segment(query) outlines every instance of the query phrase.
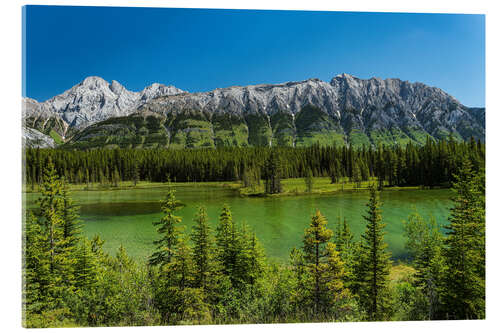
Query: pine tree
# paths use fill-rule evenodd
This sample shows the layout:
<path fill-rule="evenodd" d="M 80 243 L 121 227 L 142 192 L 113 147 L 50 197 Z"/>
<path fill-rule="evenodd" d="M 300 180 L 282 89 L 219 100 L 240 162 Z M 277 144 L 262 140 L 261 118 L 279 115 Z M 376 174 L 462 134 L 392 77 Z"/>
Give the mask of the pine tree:
<path fill-rule="evenodd" d="M 75 244 L 78 242 L 77 234 L 78 230 L 75 221 L 77 216 L 71 201 L 64 188 L 63 182 L 57 174 L 53 164 L 49 159 L 44 175 L 41 190 L 41 196 L 38 201 L 40 207 L 37 220 L 41 223 L 42 227 L 41 231 L 46 238 L 50 273 L 51 287 L 51 291 L 52 297 L 60 299 L 63 293 L 71 292 L 74 285 Z M 68 217 L 68 222 L 63 219 Z"/>
<path fill-rule="evenodd" d="M 355 252 L 356 245 L 354 241 L 354 237 L 348 225 L 346 218 L 344 218 L 340 228 L 338 232 L 339 234 L 335 243 L 341 259 L 344 264 L 344 282 L 347 287 L 350 287 L 353 277 L 354 264 L 356 259 Z"/>
<path fill-rule="evenodd" d="M 208 223 L 208 218 L 205 206 L 200 206 L 196 217 L 191 238 L 194 244 L 193 254 L 194 252 L 194 266 L 195 286 L 205 290 L 209 281 L 214 273 L 213 261 L 214 261 L 215 250 L 213 244 L 214 240 L 212 239 L 210 227 Z"/>
<path fill-rule="evenodd" d="M 465 160 L 453 186 L 456 196 L 452 199 L 453 205 L 449 219 L 449 225 L 445 226 L 447 233 L 445 240 L 444 256 L 446 262 L 445 277 L 444 302 L 449 316 L 454 319 L 475 319 L 484 318 L 485 312 L 484 243 L 484 200 L 480 182 L 471 169 L 471 164 L 469 160 Z"/>
<path fill-rule="evenodd" d="M 307 287 L 310 282 L 308 274 L 307 274 L 303 251 L 294 247 L 290 253 L 290 262 L 294 279 L 294 287 L 291 291 L 291 301 L 294 307 L 295 312 L 303 311 L 307 306 Z"/>
<path fill-rule="evenodd" d="M 281 180 L 281 175 L 282 171 L 280 159 L 276 151 L 272 150 L 266 162 L 265 169 L 266 189 L 266 193 L 270 194 L 281 193 L 282 189 Z"/>
<path fill-rule="evenodd" d="M 339 175 L 338 170 L 335 163 L 332 163 L 329 170 L 329 173 L 331 184 L 335 184 L 339 179 Z"/>
<path fill-rule="evenodd" d="M 311 169 L 309 168 L 307 171 L 306 176 L 304 180 L 305 180 L 306 192 L 311 193 L 313 188 L 313 174 Z"/>
<path fill-rule="evenodd" d="M 174 189 L 170 188 L 167 193 L 165 198 L 161 203 L 161 209 L 164 215 L 160 220 L 153 222 L 153 225 L 158 226 L 157 232 L 161 235 L 160 239 L 154 241 L 154 245 L 156 245 L 156 250 L 149 259 L 149 264 L 155 266 L 159 265 L 162 266 L 170 263 L 178 241 L 179 229 L 178 225 L 181 221 L 181 217 L 174 215 L 181 207 L 181 202 L 176 199 Z"/>
<path fill-rule="evenodd" d="M 113 172 L 111 177 L 112 177 L 113 186 L 116 187 L 118 187 L 119 184 L 121 179 L 118 169 L 115 168 Z"/>
<path fill-rule="evenodd" d="M 361 186 L 361 182 L 362 178 L 361 171 L 358 160 L 356 160 L 353 165 L 353 168 L 351 181 L 354 183 L 355 183 L 356 188 L 358 188 Z"/>
<path fill-rule="evenodd" d="M 134 165 L 133 174 L 134 186 L 136 186 L 140 179 L 140 171 L 139 166 L 137 162 L 135 162 Z"/>
<path fill-rule="evenodd" d="M 204 296 L 203 289 L 194 287 L 195 281 L 195 264 L 193 260 L 193 252 L 187 241 L 186 237 L 180 235 L 177 240 L 177 245 L 175 249 L 172 253 L 171 261 L 160 269 L 160 280 L 155 292 L 155 302 L 165 323 L 174 324 L 185 320 L 203 323 L 209 320 L 210 316 L 208 305 L 204 301 Z"/>
<path fill-rule="evenodd" d="M 47 231 L 46 229 L 47 236 L 50 266 L 49 267 L 51 276 L 52 288 L 52 293 L 55 298 L 62 298 L 64 293 L 71 292 L 74 286 L 74 270 L 76 259 L 73 252 L 74 249 L 69 250 L 69 240 L 64 237 L 64 223 L 60 216 L 55 211 L 49 211 L 46 221 Z"/>
<path fill-rule="evenodd" d="M 237 229 L 228 205 L 224 205 L 219 219 L 219 223 L 217 227 L 216 234 L 217 253 L 216 256 L 221 265 L 221 269 L 222 273 L 229 278 L 234 288 L 239 285 L 244 281 L 241 281 L 237 271 L 238 269 L 237 265 L 239 260 L 240 252 L 242 249 L 241 236 Z"/>
<path fill-rule="evenodd" d="M 24 321 L 33 313 L 40 313 L 44 310 L 51 307 L 52 298 L 50 292 L 51 285 L 50 260 L 48 248 L 47 234 L 43 230 L 42 226 L 34 215 L 28 211 L 25 221 L 23 244 L 23 309 Z"/>
<path fill-rule="evenodd" d="M 365 232 L 362 236 L 360 247 L 360 257 L 355 269 L 355 274 L 359 288 L 358 294 L 362 306 L 368 315 L 368 319 L 372 321 L 388 319 L 390 307 L 390 302 L 387 293 L 391 263 L 390 258 L 390 253 L 386 250 L 387 246 L 383 238 L 384 234 L 383 230 L 385 225 L 382 221 L 379 198 L 375 189 L 371 186 L 370 191 L 370 199 L 367 205 L 368 209 L 367 214 L 364 218 L 367 222 L 367 226 Z"/>
<path fill-rule="evenodd" d="M 424 295 L 427 311 L 427 319 L 438 319 L 438 314 L 440 305 L 439 292 L 439 288 L 442 283 L 443 269 L 445 265 L 442 255 L 443 238 L 436 223 L 435 219 L 431 218 L 428 223 L 417 212 L 413 212 L 404 223 L 405 236 L 407 237 L 406 247 L 413 258 L 414 267 L 418 271 L 415 275 L 415 284 Z"/>
<path fill-rule="evenodd" d="M 77 249 L 76 255 L 75 270 L 75 286 L 82 291 L 87 291 L 95 286 L 97 282 L 98 274 L 98 263 L 96 255 L 92 250 L 92 243 L 87 239 L 83 239 Z"/>
<path fill-rule="evenodd" d="M 53 164 L 50 158 L 48 162 L 42 178 L 42 183 L 40 191 L 41 196 L 37 201 L 40 208 L 39 212 L 37 215 L 41 222 L 46 224 L 48 217 L 51 212 L 59 213 L 63 211 L 64 207 L 63 195 L 63 183 L 57 174 Z"/>
<path fill-rule="evenodd" d="M 350 292 L 345 283 L 344 282 L 346 278 L 345 264 L 336 248 L 335 243 L 328 242 L 326 246 L 327 258 L 327 263 L 326 261 L 323 277 L 323 283 L 325 283 L 327 292 L 326 305 L 333 314 L 336 320 L 340 319 L 344 316 L 348 309 L 347 303 L 350 297 Z"/>
<path fill-rule="evenodd" d="M 242 281 L 252 286 L 255 285 L 256 281 L 263 275 L 265 265 L 264 260 L 265 257 L 263 248 L 257 238 L 255 233 L 250 231 L 246 223 L 243 223 L 241 229 L 241 250 L 238 255 L 237 266 L 238 275 Z"/>
<path fill-rule="evenodd" d="M 164 267 L 164 270 L 168 272 L 170 280 L 169 286 L 176 286 L 179 290 L 184 290 L 185 288 L 192 287 L 194 280 L 194 266 L 192 249 L 189 245 L 187 240 L 185 236 L 181 235 L 178 239 L 176 248 L 172 254 L 172 259 L 168 266 Z"/>
<path fill-rule="evenodd" d="M 342 299 L 347 298 L 348 292 L 343 285 L 344 271 L 344 265 L 333 243 L 329 242 L 333 235 L 332 231 L 326 227 L 327 221 L 318 209 L 315 214 L 312 216 L 310 226 L 306 229 L 303 242 L 304 261 L 306 269 L 311 279 L 311 283 L 307 287 L 312 306 L 316 315 L 321 314 L 325 315 L 329 311 L 331 306 L 336 304 Z M 334 305 L 333 309 L 338 308 Z"/>
<path fill-rule="evenodd" d="M 62 217 L 64 225 L 63 228 L 63 233 L 64 237 L 68 242 L 68 246 L 74 249 L 77 245 L 81 237 L 81 224 L 78 213 L 79 207 L 75 205 L 73 199 L 71 199 L 70 194 L 67 189 L 68 185 L 64 182 L 61 194 L 62 200 Z"/>

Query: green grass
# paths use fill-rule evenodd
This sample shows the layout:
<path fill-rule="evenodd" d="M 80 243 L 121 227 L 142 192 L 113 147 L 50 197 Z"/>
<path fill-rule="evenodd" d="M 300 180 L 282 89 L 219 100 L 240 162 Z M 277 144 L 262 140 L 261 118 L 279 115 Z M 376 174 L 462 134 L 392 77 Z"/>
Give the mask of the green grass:
<path fill-rule="evenodd" d="M 368 148 L 371 144 L 369 137 L 363 132 L 359 130 L 355 129 L 352 129 L 349 134 L 348 136 L 348 140 L 351 146 L 355 147 L 356 148 L 362 147 L 364 145 Z"/>
<path fill-rule="evenodd" d="M 176 182 L 166 183 L 159 182 L 139 181 L 135 186 L 133 181 L 120 181 L 116 187 L 109 184 L 94 183 L 84 184 L 68 184 L 68 189 L 70 192 L 83 191 L 105 191 L 128 190 L 132 190 L 136 189 L 140 190 L 147 189 L 153 189 L 173 187 L 219 187 L 233 189 L 238 189 L 241 187 L 241 183 L 236 181 L 230 182 Z M 22 188 L 22 192 L 27 193 L 34 193 L 39 192 L 40 188 L 36 183 L 33 188 L 29 185 L 23 184 Z"/>
<path fill-rule="evenodd" d="M 402 131 L 398 128 L 393 128 L 389 130 L 374 130 L 370 132 L 370 137 L 375 146 L 381 145 L 392 146 L 400 145 L 405 146 L 413 140 Z"/>
<path fill-rule="evenodd" d="M 377 185 L 377 178 L 372 178 L 367 181 L 362 181 L 357 187 L 357 184 L 350 182 L 348 178 L 344 178 L 332 185 L 329 177 L 315 177 L 313 180 L 312 192 L 307 192 L 304 178 L 298 178 L 282 179 L 282 193 L 270 195 L 271 196 L 307 195 L 312 194 L 330 194 L 341 191 L 360 191 L 369 189 L 369 185 Z M 233 183 L 232 188 L 238 188 L 241 196 L 261 196 L 265 195 L 265 182 L 263 179 L 260 184 L 252 187 L 243 187 L 237 183 Z M 420 187 L 391 187 L 385 189 L 390 190 L 417 189 Z"/>
<path fill-rule="evenodd" d="M 341 146 L 345 145 L 344 135 L 334 131 L 329 131 L 323 130 L 325 131 L 309 133 L 308 132 L 309 136 L 302 136 L 297 138 L 296 147 L 306 146 L 304 147 L 310 146 L 314 144 L 318 144 L 321 146 L 330 146 L 334 145 Z"/>
<path fill-rule="evenodd" d="M 64 142 L 61 136 L 56 132 L 52 129 L 51 129 L 49 133 L 49 136 L 54 140 L 57 145 L 63 144 Z"/>
<path fill-rule="evenodd" d="M 70 192 L 81 191 L 105 191 L 155 189 L 173 187 L 218 187 L 236 190 L 242 196 L 260 196 L 265 194 L 265 181 L 261 179 L 261 184 L 253 187 L 244 187 L 240 181 L 215 182 L 174 182 L 166 183 L 159 182 L 139 181 L 135 186 L 133 181 L 120 181 L 116 187 L 111 184 L 92 183 L 86 184 L 68 184 L 68 188 Z M 367 190 L 371 184 L 377 184 L 376 178 L 373 178 L 368 181 L 362 181 L 358 187 L 346 178 L 335 184 L 330 184 L 330 177 L 315 177 L 313 181 L 313 187 L 312 192 L 307 192 L 304 178 L 291 178 L 282 180 L 283 193 L 271 195 L 272 196 L 301 195 L 320 194 L 329 194 L 340 191 L 354 191 Z M 22 192 L 27 193 L 35 193 L 40 191 L 39 187 L 36 183 L 34 186 L 23 184 Z M 390 187 L 383 190 L 417 189 L 420 187 Z"/>

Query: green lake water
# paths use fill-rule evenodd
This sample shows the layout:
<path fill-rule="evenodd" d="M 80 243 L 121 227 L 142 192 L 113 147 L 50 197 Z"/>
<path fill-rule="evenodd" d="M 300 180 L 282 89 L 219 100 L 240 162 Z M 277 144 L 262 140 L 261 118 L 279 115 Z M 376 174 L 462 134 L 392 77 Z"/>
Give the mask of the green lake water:
<path fill-rule="evenodd" d="M 361 215 L 365 215 L 369 192 L 341 192 L 331 195 L 294 196 L 273 198 L 241 198 L 234 191 L 220 187 L 198 186 L 176 187 L 178 197 L 186 206 L 177 213 L 184 219 L 182 223 L 190 231 L 197 208 L 201 204 L 206 205 L 211 224 L 215 228 L 220 211 L 224 203 L 229 204 L 236 222 L 245 221 L 256 233 L 269 257 L 284 261 L 293 247 L 299 247 L 306 228 L 315 209 L 320 209 L 323 215 L 328 219 L 330 228 L 334 227 L 337 216 L 346 217 L 350 227 L 357 239 L 365 229 L 365 222 Z M 104 249 L 113 254 L 121 243 L 130 255 L 139 260 L 143 260 L 153 251 L 152 241 L 158 237 L 152 222 L 161 217 L 159 200 L 163 198 L 166 192 L 166 187 L 157 188 L 108 191 L 80 191 L 71 193 L 73 198 L 81 208 L 80 212 L 84 234 L 88 237 L 98 234 L 105 240 Z M 385 238 L 395 259 L 406 257 L 402 221 L 415 209 L 427 219 L 432 214 L 440 225 L 446 224 L 449 213 L 451 190 L 438 190 L 417 190 L 383 191 L 381 195 L 383 220 L 387 225 Z M 27 193 L 25 205 L 29 208 L 33 208 L 37 194 Z"/>

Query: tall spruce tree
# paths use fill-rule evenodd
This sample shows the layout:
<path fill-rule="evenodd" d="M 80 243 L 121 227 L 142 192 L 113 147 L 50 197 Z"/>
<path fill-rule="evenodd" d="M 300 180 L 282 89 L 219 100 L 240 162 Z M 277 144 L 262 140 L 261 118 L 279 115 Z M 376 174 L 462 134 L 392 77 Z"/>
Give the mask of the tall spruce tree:
<path fill-rule="evenodd" d="M 211 229 L 208 223 L 208 218 L 205 206 L 200 206 L 197 213 L 191 236 L 194 246 L 193 250 L 194 258 L 194 266 L 195 286 L 206 290 L 209 282 L 214 273 L 214 263 L 215 257 L 214 241 L 211 234 Z"/>
<path fill-rule="evenodd" d="M 356 248 L 356 244 L 354 240 L 354 237 L 348 225 L 346 217 L 345 216 L 342 222 L 338 231 L 339 235 L 336 237 L 336 242 L 335 242 L 337 250 L 339 253 L 340 257 L 344 264 L 344 280 L 345 286 L 349 288 L 352 282 L 354 266 L 356 258 L 355 254 Z"/>
<path fill-rule="evenodd" d="M 449 225 L 445 226 L 447 233 L 445 240 L 444 256 L 446 263 L 445 275 L 444 302 L 449 316 L 453 319 L 475 319 L 484 318 L 485 314 L 484 240 L 484 223 L 485 215 L 483 194 L 481 188 L 481 182 L 476 174 L 472 171 L 470 161 L 466 159 L 462 165 L 460 172 L 456 175 L 456 181 L 452 184 L 456 196 L 452 198 L 453 205 L 449 219 Z"/>
<path fill-rule="evenodd" d="M 80 243 L 77 249 L 77 253 L 75 265 L 75 285 L 79 290 L 83 292 L 87 292 L 95 286 L 97 282 L 98 276 L 98 259 L 96 254 L 92 250 L 92 243 L 87 239 L 83 239 Z"/>
<path fill-rule="evenodd" d="M 241 251 L 239 256 L 238 265 L 239 276 L 241 276 L 241 280 L 250 285 L 253 286 L 256 282 L 263 274 L 265 265 L 264 260 L 265 257 L 263 248 L 257 238 L 255 232 L 250 231 L 250 230 L 246 223 L 242 223 L 241 230 Z"/>
<path fill-rule="evenodd" d="M 38 200 L 39 205 L 38 220 L 42 225 L 41 232 L 46 235 L 47 249 L 49 257 L 49 265 L 52 285 L 53 287 L 51 292 L 53 297 L 61 298 L 63 293 L 71 292 L 74 286 L 74 269 L 76 245 L 78 241 L 76 233 L 77 229 L 66 228 L 69 226 L 75 227 L 74 221 L 77 217 L 75 211 L 70 207 L 71 201 L 64 188 L 63 180 L 58 175 L 50 158 L 44 173 L 41 191 L 41 196 Z M 68 223 L 64 220 L 65 217 L 69 218 Z M 71 232 L 66 234 L 66 230 L 71 230 Z"/>
<path fill-rule="evenodd" d="M 217 243 L 216 257 L 221 266 L 221 273 L 230 279 L 231 285 L 236 288 L 244 282 L 241 275 L 241 268 L 239 264 L 241 260 L 241 252 L 243 248 L 242 239 L 241 235 L 233 219 L 229 206 L 225 204 L 222 209 L 219 219 L 219 223 L 216 230 L 216 245 Z"/>
<path fill-rule="evenodd" d="M 281 193 L 282 189 L 281 181 L 282 173 L 281 161 L 279 156 L 277 152 L 273 149 L 270 154 L 266 162 L 265 167 L 265 178 L 266 182 L 265 183 L 266 193 L 270 194 Z"/>
<path fill-rule="evenodd" d="M 347 296 L 348 293 L 343 284 L 344 272 L 344 265 L 333 243 L 329 242 L 333 235 L 333 231 L 326 227 L 327 221 L 318 209 L 315 214 L 312 216 L 310 226 L 306 229 L 303 241 L 303 247 L 305 267 L 311 280 L 307 287 L 306 295 L 310 296 L 310 303 L 313 308 L 316 315 L 325 315 L 335 307 L 334 305 Z"/>
<path fill-rule="evenodd" d="M 68 243 L 71 248 L 75 248 L 80 240 L 81 236 L 81 223 L 79 220 L 79 216 L 78 214 L 79 208 L 72 199 L 68 190 L 68 185 L 64 181 L 63 186 L 61 193 L 62 201 L 62 208 L 63 230 L 63 234 Z"/>
<path fill-rule="evenodd" d="M 153 222 L 153 225 L 158 226 L 157 232 L 161 235 L 160 239 L 154 241 L 154 245 L 156 245 L 156 250 L 149 259 L 149 264 L 153 266 L 162 266 L 171 262 L 172 256 L 178 241 L 179 229 L 178 225 L 181 221 L 181 217 L 174 215 L 182 206 L 180 201 L 176 199 L 174 189 L 170 188 L 167 193 L 165 198 L 161 203 L 161 209 L 164 214 L 160 220 Z"/>
<path fill-rule="evenodd" d="M 47 233 L 43 230 L 42 226 L 32 212 L 27 212 L 25 222 L 23 238 L 23 308 L 24 322 L 26 327 L 26 321 L 31 314 L 41 314 L 45 309 L 50 308 L 53 300 L 50 293 L 52 283 L 51 279 L 49 250 L 47 238 Z"/>
<path fill-rule="evenodd" d="M 365 232 L 362 236 L 359 252 L 360 257 L 355 269 L 356 281 L 359 285 L 358 295 L 360 299 L 360 303 L 366 312 L 369 320 L 374 321 L 385 320 L 389 319 L 390 311 L 390 300 L 388 294 L 389 275 L 391 266 L 390 254 L 387 250 L 387 244 L 384 240 L 384 228 L 386 225 L 382 221 L 379 198 L 376 190 L 372 186 L 370 189 L 370 198 L 367 205 L 368 209 L 367 214 L 364 218 L 367 223 Z"/>
<path fill-rule="evenodd" d="M 307 287 L 310 282 L 308 274 L 307 274 L 303 251 L 294 247 L 290 253 L 290 264 L 292 269 L 293 279 L 293 286 L 290 299 L 295 313 L 302 311 L 307 308 L 307 293 L 306 295 Z"/>
<path fill-rule="evenodd" d="M 405 236 L 407 237 L 406 247 L 413 259 L 413 263 L 416 270 L 415 279 L 415 284 L 423 294 L 426 308 L 426 318 L 431 320 L 435 319 L 439 319 L 439 309 L 440 305 L 439 292 L 442 281 L 443 271 L 445 265 L 443 255 L 442 257 L 443 237 L 435 220 L 432 217 L 429 221 L 425 221 L 421 215 L 414 211 L 404 223 Z"/>
<path fill-rule="evenodd" d="M 306 176 L 304 180 L 305 180 L 306 192 L 311 193 L 313 189 L 313 182 L 314 182 L 312 170 L 309 167 L 306 173 Z"/>

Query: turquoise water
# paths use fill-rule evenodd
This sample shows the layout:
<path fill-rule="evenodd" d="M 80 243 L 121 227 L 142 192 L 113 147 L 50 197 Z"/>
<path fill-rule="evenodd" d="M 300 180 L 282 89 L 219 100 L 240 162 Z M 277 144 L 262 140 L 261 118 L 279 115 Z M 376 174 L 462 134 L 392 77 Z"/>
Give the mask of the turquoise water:
<path fill-rule="evenodd" d="M 330 228 L 334 228 L 337 216 L 346 217 L 352 231 L 358 238 L 365 228 L 365 220 L 361 217 L 365 214 L 368 192 L 341 192 L 331 195 L 294 196 L 271 198 L 240 197 L 232 190 L 220 187 L 194 186 L 176 187 L 178 197 L 186 206 L 177 213 L 184 219 L 182 223 L 190 233 L 197 207 L 201 204 L 206 206 L 211 224 L 215 228 L 220 211 L 224 203 L 230 204 L 234 219 L 238 222 L 245 221 L 256 233 L 264 247 L 268 256 L 280 260 L 287 260 L 290 248 L 300 246 L 304 232 L 315 209 L 320 209 L 323 215 L 328 219 Z M 122 244 L 130 255 L 139 260 L 146 258 L 153 250 L 152 241 L 158 237 L 152 222 L 161 218 L 159 202 L 167 191 L 166 187 L 159 188 L 106 191 L 80 191 L 72 193 L 72 198 L 82 207 L 80 212 L 84 233 L 88 238 L 98 233 L 105 241 L 104 249 L 112 254 Z M 403 226 L 402 221 L 416 208 L 423 217 L 434 216 L 439 224 L 446 224 L 449 211 L 451 190 L 417 190 L 383 191 L 380 196 L 382 203 L 382 217 L 387 226 L 385 239 L 394 258 L 404 258 L 407 254 L 404 247 Z M 37 194 L 27 193 L 26 204 L 28 208 L 33 207 Z"/>

